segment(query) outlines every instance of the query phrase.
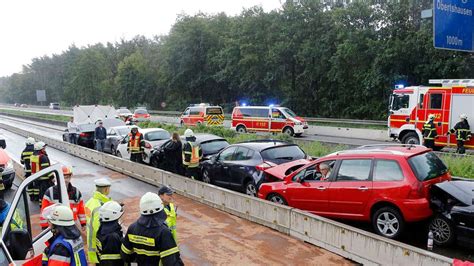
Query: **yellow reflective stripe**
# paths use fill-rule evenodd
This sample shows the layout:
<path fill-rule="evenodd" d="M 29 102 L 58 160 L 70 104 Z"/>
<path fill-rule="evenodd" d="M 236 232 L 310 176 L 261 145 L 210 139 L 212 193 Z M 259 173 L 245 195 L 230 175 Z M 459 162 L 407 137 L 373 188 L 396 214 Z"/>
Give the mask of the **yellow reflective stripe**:
<path fill-rule="evenodd" d="M 103 254 L 105 255 L 100 255 L 100 259 L 103 260 L 119 260 L 121 259 L 121 255 L 119 254 Z"/>
<path fill-rule="evenodd" d="M 148 246 L 150 246 L 154 247 L 155 245 L 155 239 L 141 236 L 137 235 L 129 234 L 128 237 L 130 241 L 131 242 L 136 244 L 140 244 Z"/>
<path fill-rule="evenodd" d="M 174 248 L 169 249 L 165 251 L 163 251 L 161 252 L 161 256 L 162 258 L 168 256 L 179 252 L 179 251 L 178 247 L 174 247 Z"/>
<path fill-rule="evenodd" d="M 74 252 L 75 264 L 76 265 L 81 265 L 81 261 L 79 255 L 79 253 L 78 252 Z"/>
<path fill-rule="evenodd" d="M 185 154 L 192 154 L 192 152 L 190 151 L 184 151 Z"/>
<path fill-rule="evenodd" d="M 133 253 L 133 247 L 132 250 L 131 250 L 124 246 L 126 245 L 122 244 L 121 247 L 121 251 L 124 253 L 129 255 Z"/>
<path fill-rule="evenodd" d="M 100 241 L 97 237 L 96 240 L 96 246 L 100 249 L 102 249 L 102 246 Z"/>
<path fill-rule="evenodd" d="M 142 249 L 135 248 L 133 249 L 135 253 L 139 255 L 152 256 L 160 256 L 160 252 L 158 251 L 153 251 Z"/>

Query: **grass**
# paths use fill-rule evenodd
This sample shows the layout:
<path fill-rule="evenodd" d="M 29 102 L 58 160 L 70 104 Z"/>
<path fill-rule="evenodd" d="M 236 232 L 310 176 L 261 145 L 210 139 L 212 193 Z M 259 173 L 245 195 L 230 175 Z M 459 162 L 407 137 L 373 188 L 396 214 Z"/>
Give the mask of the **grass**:
<path fill-rule="evenodd" d="M 383 130 L 387 130 L 387 125 L 376 125 L 356 124 L 339 122 L 335 123 L 329 122 L 308 122 L 309 125 L 318 126 L 336 127 L 341 128 L 357 128 L 366 129 Z"/>
<path fill-rule="evenodd" d="M 67 122 L 68 122 L 70 118 L 69 116 L 61 115 L 48 114 L 32 112 L 15 110 L 7 109 L 0 109 L 0 113 L 7 114 L 17 115 L 20 116 L 36 118 L 54 121 Z"/>
<path fill-rule="evenodd" d="M 440 157 L 445 163 L 448 167 L 452 175 L 462 177 L 474 179 L 474 161 L 473 156 L 464 156 L 462 157 L 454 155 L 446 154 L 447 155 L 443 154 L 444 155 L 440 155 Z"/>

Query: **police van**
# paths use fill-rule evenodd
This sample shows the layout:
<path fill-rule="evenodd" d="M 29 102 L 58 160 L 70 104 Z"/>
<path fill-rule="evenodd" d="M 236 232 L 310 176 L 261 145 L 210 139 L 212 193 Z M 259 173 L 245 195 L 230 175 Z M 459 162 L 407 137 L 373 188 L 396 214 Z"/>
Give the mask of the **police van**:
<path fill-rule="evenodd" d="M 251 132 L 261 132 L 284 133 L 293 136 L 301 136 L 308 127 L 307 122 L 302 118 L 298 116 L 291 110 L 289 108 L 276 106 L 239 106 L 234 108 L 232 115 L 232 127 L 230 127 L 240 133 Z"/>
<path fill-rule="evenodd" d="M 180 122 L 181 126 L 196 126 L 200 125 L 217 126 L 221 126 L 224 121 L 224 114 L 223 109 L 219 106 L 211 106 L 210 104 L 203 103 L 191 105 L 186 109 L 180 117 Z"/>

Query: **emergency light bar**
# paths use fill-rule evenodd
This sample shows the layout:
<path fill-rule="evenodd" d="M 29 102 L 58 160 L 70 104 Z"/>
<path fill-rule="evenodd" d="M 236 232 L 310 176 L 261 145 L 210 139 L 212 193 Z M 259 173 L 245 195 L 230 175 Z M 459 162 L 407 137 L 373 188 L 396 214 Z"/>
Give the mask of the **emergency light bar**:
<path fill-rule="evenodd" d="M 395 84 L 395 89 L 403 89 L 405 86 L 402 84 L 397 84 L 396 86 Z"/>
<path fill-rule="evenodd" d="M 474 79 L 430 79 L 429 82 L 429 84 L 440 84 L 443 86 L 461 85 L 466 86 L 474 86 Z"/>

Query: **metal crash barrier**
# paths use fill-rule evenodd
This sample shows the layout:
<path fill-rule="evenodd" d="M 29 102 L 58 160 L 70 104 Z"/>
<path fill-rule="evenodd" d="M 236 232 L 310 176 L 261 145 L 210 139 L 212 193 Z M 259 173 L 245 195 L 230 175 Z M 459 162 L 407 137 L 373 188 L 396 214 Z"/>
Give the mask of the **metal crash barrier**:
<path fill-rule="evenodd" d="M 170 186 L 179 194 L 218 209 L 271 228 L 304 241 L 308 242 L 359 263 L 366 265 L 452 265 L 452 259 L 408 245 L 334 221 L 299 210 L 242 194 L 212 185 L 190 179 L 152 167 L 139 164 L 86 148 L 33 133 L 5 124 L 0 124 L 0 128 L 7 130 L 26 137 L 31 137 L 43 141 L 51 147 L 68 153 L 156 186 L 165 184 Z"/>

